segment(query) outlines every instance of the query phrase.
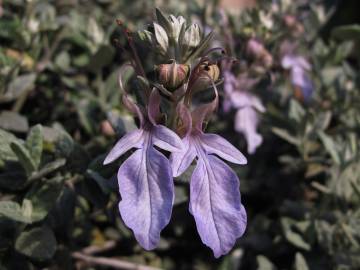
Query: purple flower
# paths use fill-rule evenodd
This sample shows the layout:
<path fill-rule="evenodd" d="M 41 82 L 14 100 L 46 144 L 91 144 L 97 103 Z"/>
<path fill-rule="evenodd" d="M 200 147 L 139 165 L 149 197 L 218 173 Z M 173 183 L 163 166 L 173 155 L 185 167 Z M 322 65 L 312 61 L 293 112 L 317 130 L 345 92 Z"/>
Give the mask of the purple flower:
<path fill-rule="evenodd" d="M 215 258 L 228 253 L 235 243 L 237 238 L 243 235 L 246 227 L 247 219 L 246 212 L 241 202 L 239 187 L 239 180 L 236 174 L 221 158 L 237 164 L 246 164 L 247 161 L 243 154 L 221 136 L 214 134 L 205 134 L 201 128 L 205 118 L 214 110 L 217 105 L 217 96 L 214 101 L 208 104 L 201 105 L 190 114 L 189 110 L 183 105 L 179 104 L 178 109 L 178 113 L 184 126 L 181 128 L 186 132 L 183 139 L 184 149 L 180 152 L 173 152 L 170 157 L 174 177 L 182 174 L 196 158 L 196 166 L 191 177 L 190 184 L 190 201 L 189 210 L 194 217 L 198 231 L 203 242 L 213 250 Z"/>
<path fill-rule="evenodd" d="M 183 147 L 182 141 L 174 132 L 162 125 L 156 124 L 156 119 L 160 118 L 159 104 L 160 106 L 160 96 L 157 90 L 154 89 L 151 93 L 149 100 L 149 104 L 146 113 L 142 110 L 124 94 L 123 99 L 124 106 L 139 117 L 140 121 L 140 128 L 133 131 L 127 134 L 119 140 L 107 156 L 104 162 L 106 164 L 112 162 L 132 148 L 136 149 L 129 158 L 125 160 L 119 168 L 118 175 L 119 190 L 121 195 L 121 200 L 119 204 L 119 208 L 121 216 L 127 226 L 132 229 L 138 242 L 143 247 L 148 250 L 156 247 L 159 241 L 161 230 L 168 224 L 171 215 L 174 198 L 174 188 L 171 167 L 168 159 L 154 147 L 154 145 L 164 150 L 172 152 L 182 151 Z"/>
<path fill-rule="evenodd" d="M 241 76 L 237 78 L 229 71 L 224 71 L 224 88 L 225 96 L 223 104 L 224 111 L 227 112 L 232 108 L 237 109 L 234 126 L 235 130 L 244 135 L 247 142 L 247 149 L 248 153 L 253 154 L 258 146 L 260 146 L 263 140 L 261 135 L 257 132 L 257 128 L 259 121 L 258 116 L 258 112 L 265 112 L 265 109 L 260 99 L 251 94 L 247 91 L 257 83 L 257 80 L 251 79 L 246 76 Z"/>
<path fill-rule="evenodd" d="M 307 103 L 310 99 L 314 90 L 314 86 L 312 81 L 308 73 L 311 69 L 311 65 L 309 63 L 304 57 L 292 54 L 286 54 L 282 59 L 281 64 L 284 69 L 290 69 L 290 77 L 292 85 L 300 89 L 300 98 Z"/>
<path fill-rule="evenodd" d="M 234 126 L 235 130 L 241 133 L 245 136 L 247 143 L 247 150 L 249 154 L 253 154 L 258 146 L 260 146 L 263 140 L 261 135 L 257 131 L 257 127 L 259 122 L 258 115 L 258 111 L 265 112 L 265 109 L 261 102 L 257 97 L 246 92 L 238 91 L 232 93 L 231 98 L 234 108 L 238 109 L 235 117 L 235 121 Z"/>

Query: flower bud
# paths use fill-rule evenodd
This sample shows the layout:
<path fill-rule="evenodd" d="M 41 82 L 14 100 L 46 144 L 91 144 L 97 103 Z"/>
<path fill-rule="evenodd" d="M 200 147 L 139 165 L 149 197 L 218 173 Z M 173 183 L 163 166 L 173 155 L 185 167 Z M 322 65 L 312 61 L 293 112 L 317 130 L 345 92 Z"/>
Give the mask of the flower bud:
<path fill-rule="evenodd" d="M 212 82 L 214 82 L 218 80 L 220 75 L 220 70 L 218 65 L 214 63 L 205 62 L 201 64 L 196 68 L 191 76 L 189 88 L 192 90 L 189 90 L 193 93 L 209 88 L 212 84 Z"/>
<path fill-rule="evenodd" d="M 157 67 L 159 83 L 160 83 L 166 88 L 170 90 L 174 90 L 180 87 L 185 81 L 186 80 L 189 73 L 190 68 L 188 65 L 182 64 L 178 64 L 173 60 L 171 63 L 167 64 L 162 64 Z"/>
<path fill-rule="evenodd" d="M 179 37 L 179 41 L 181 50 L 182 53 L 185 57 L 190 55 L 196 47 L 198 47 L 201 41 L 201 34 L 199 26 L 197 24 L 193 24 L 189 26 L 188 26 L 183 35 Z"/>
<path fill-rule="evenodd" d="M 165 55 L 166 55 L 167 51 L 168 51 L 169 43 L 168 36 L 164 28 L 158 24 L 156 23 L 154 23 L 154 32 L 157 48 L 158 49 L 160 54 Z"/>
<path fill-rule="evenodd" d="M 184 18 L 181 16 L 176 17 L 172 15 L 170 15 L 169 18 L 171 28 L 170 31 L 170 35 L 172 39 L 176 42 L 178 42 L 180 32 L 183 25 L 186 22 Z"/>
<path fill-rule="evenodd" d="M 196 24 L 191 24 L 186 30 L 184 35 L 184 39 L 183 41 L 188 47 L 193 48 L 197 47 L 200 43 L 201 39 L 200 34 L 200 29 L 198 25 Z"/>

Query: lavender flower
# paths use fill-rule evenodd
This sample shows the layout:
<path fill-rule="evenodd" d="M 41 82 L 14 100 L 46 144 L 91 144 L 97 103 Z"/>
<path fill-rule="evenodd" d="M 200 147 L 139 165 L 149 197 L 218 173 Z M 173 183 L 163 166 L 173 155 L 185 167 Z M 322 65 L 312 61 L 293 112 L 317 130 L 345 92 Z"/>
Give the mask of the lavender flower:
<path fill-rule="evenodd" d="M 232 108 L 236 109 L 237 111 L 235 116 L 234 129 L 240 133 L 244 134 L 247 144 L 247 149 L 248 153 L 253 154 L 258 146 L 260 146 L 263 140 L 261 135 L 257 132 L 257 128 L 259 121 L 258 116 L 258 112 L 265 112 L 265 109 L 260 99 L 247 91 L 257 83 L 257 80 L 251 79 L 244 75 L 237 78 L 233 75 L 229 69 L 224 72 L 224 86 L 225 96 L 223 104 L 224 111 L 227 112 Z"/>
<path fill-rule="evenodd" d="M 140 90 L 138 94 L 144 98 L 145 108 L 137 105 L 128 97 L 121 76 L 119 82 L 123 92 L 122 100 L 125 107 L 140 119 L 140 127 L 121 138 L 107 156 L 103 164 L 112 162 L 131 149 L 136 149 L 122 164 L 118 171 L 119 190 L 122 198 L 119 204 L 120 213 L 125 223 L 134 233 L 140 245 L 146 249 L 153 249 L 158 244 L 161 230 L 168 224 L 171 214 L 174 198 L 173 176 L 179 176 L 197 157 L 197 165 L 191 178 L 190 210 L 195 219 L 202 241 L 212 249 L 216 257 L 227 253 L 233 246 L 237 238 L 244 233 L 246 225 L 246 213 L 240 199 L 239 180 L 233 170 L 219 158 L 238 164 L 246 164 L 246 158 L 226 140 L 215 134 L 205 134 L 202 129 L 203 122 L 218 106 L 218 94 L 214 82 L 219 80 L 220 70 L 216 61 L 211 61 L 209 54 L 222 48 L 206 49 L 213 35 L 212 31 L 203 38 L 198 25 L 194 24 L 188 25 L 182 17 L 167 17 L 156 9 L 157 20 L 152 33 L 146 30 L 138 32 L 139 38 L 153 50 L 161 61 L 156 70 L 158 75 L 154 82 L 149 80 L 138 55 L 129 31 L 124 28 L 133 56 L 131 65 L 125 65 L 123 71 L 125 76 L 126 68 L 130 66 L 136 73 L 134 77 Z M 194 94 L 211 87 L 215 89 L 216 96 L 213 102 L 197 107 L 191 115 L 188 109 L 191 105 Z M 172 105 L 160 112 L 161 99 Z M 170 161 L 163 155 L 162 150 L 171 152 Z M 182 140 L 171 130 L 166 125 L 184 136 Z M 119 26 L 124 27 L 122 22 L 118 21 Z M 157 150 L 154 145 L 161 149 Z"/>
<path fill-rule="evenodd" d="M 168 224 L 171 215 L 174 198 L 174 188 L 170 163 L 162 153 L 155 149 L 153 145 L 170 152 L 181 151 L 183 146 L 181 140 L 174 132 L 162 125 L 157 125 L 155 120 L 159 117 L 160 96 L 157 90 L 153 90 L 150 96 L 147 115 L 142 112 L 138 106 L 134 103 L 125 94 L 123 97 L 123 103 L 131 112 L 136 113 L 140 120 L 140 128 L 133 131 L 121 138 L 107 156 L 104 162 L 106 164 L 112 162 L 129 150 L 133 148 L 137 149 L 130 157 L 123 162 L 119 169 L 118 174 L 119 189 L 122 199 L 119 204 L 120 213 L 126 225 L 133 230 L 136 238 L 140 245 L 146 249 L 152 249 L 156 247 L 159 241 L 161 230 Z"/>
<path fill-rule="evenodd" d="M 245 136 L 247 143 L 247 150 L 249 154 L 253 154 L 256 151 L 257 147 L 261 145 L 263 140 L 261 135 L 257 131 L 257 127 L 259 122 L 258 115 L 257 111 L 266 112 L 260 100 L 255 96 L 245 92 L 234 92 L 231 97 L 235 108 L 239 108 L 235 116 L 235 121 L 234 126 L 235 130 L 241 133 Z"/>
<path fill-rule="evenodd" d="M 308 102 L 311 98 L 312 94 L 314 90 L 314 86 L 312 81 L 308 73 L 311 70 L 311 66 L 307 60 L 303 57 L 298 55 L 291 54 L 287 54 L 281 59 L 281 64 L 284 69 L 290 70 L 290 78 L 291 82 L 295 89 L 295 93 L 296 97 L 305 102 Z"/>
<path fill-rule="evenodd" d="M 235 172 L 219 158 L 221 158 L 237 164 L 246 164 L 247 162 L 243 154 L 222 137 L 215 134 L 205 134 L 202 129 L 204 119 L 214 110 L 217 105 L 217 95 L 215 99 L 212 103 L 203 105 L 195 109 L 191 115 L 187 108 L 183 105 L 179 103 L 178 112 L 184 126 L 181 128 L 186 132 L 183 139 L 184 149 L 180 152 L 172 152 L 170 159 L 174 176 L 179 176 L 185 171 L 196 157 L 196 166 L 191 177 L 190 188 L 190 203 L 189 210 L 194 217 L 198 231 L 203 242 L 213 250 L 215 258 L 228 253 L 235 243 L 236 239 L 244 233 L 247 221 L 246 211 L 241 203 L 239 188 L 239 180 Z"/>

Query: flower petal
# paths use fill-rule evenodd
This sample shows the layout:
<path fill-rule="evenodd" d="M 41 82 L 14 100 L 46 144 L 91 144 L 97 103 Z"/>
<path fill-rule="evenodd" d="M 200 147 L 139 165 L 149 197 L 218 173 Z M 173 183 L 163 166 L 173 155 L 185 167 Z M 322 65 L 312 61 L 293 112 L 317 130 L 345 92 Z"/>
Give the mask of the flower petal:
<path fill-rule="evenodd" d="M 183 144 L 181 140 L 176 133 L 164 126 L 160 125 L 157 125 L 153 127 L 152 132 L 153 137 L 152 135 L 153 144 L 154 144 L 162 149 L 163 149 L 170 152 L 182 151 L 183 149 Z"/>
<path fill-rule="evenodd" d="M 218 97 L 218 91 L 214 83 L 212 82 L 215 94 L 215 95 L 214 99 L 210 102 L 206 104 L 203 104 L 197 107 L 191 114 L 193 123 L 193 127 L 199 131 L 200 132 L 202 132 L 203 126 L 204 121 L 208 119 L 213 112 L 217 109 L 218 105 L 219 98 Z"/>
<path fill-rule="evenodd" d="M 119 204 L 119 208 L 122 218 L 127 226 L 132 229 L 139 244 L 144 248 L 148 250 L 155 248 L 159 242 L 161 230 L 167 225 L 170 219 L 174 197 L 174 188 L 169 161 L 166 157 L 151 146 L 146 149 L 138 150 L 129 157 L 122 165 L 119 170 L 118 175 L 119 189 L 122 199 Z"/>
<path fill-rule="evenodd" d="M 239 181 L 236 175 L 228 165 L 215 156 L 208 155 L 204 155 L 198 161 L 192 176 L 190 186 L 190 211 L 195 218 L 197 229 L 203 242 L 212 249 L 216 258 L 229 252 L 234 245 L 237 238 L 243 235 L 246 227 L 247 219 L 245 210 L 241 203 L 239 188 Z"/>
<path fill-rule="evenodd" d="M 124 135 L 116 144 L 112 149 L 105 159 L 103 163 L 105 165 L 111 163 L 123 154 L 132 148 L 141 148 L 143 141 L 143 130 L 141 129 L 137 129 Z"/>
<path fill-rule="evenodd" d="M 176 109 L 177 109 L 177 112 L 182 124 L 181 125 L 178 129 L 181 131 L 185 131 L 179 133 L 184 133 L 185 136 L 187 136 L 190 134 L 192 127 L 192 121 L 191 114 L 189 110 L 183 103 L 179 103 Z"/>
<path fill-rule="evenodd" d="M 201 134 L 200 137 L 201 143 L 207 154 L 215 154 L 224 159 L 237 164 L 247 164 L 247 160 L 243 154 L 230 143 L 226 140 L 220 136 L 216 134 Z"/>
<path fill-rule="evenodd" d="M 180 176 L 185 170 L 189 167 L 196 156 L 196 152 L 194 148 L 189 142 L 190 138 L 188 136 L 183 139 L 183 144 L 184 146 L 183 151 L 179 152 L 173 152 L 170 156 L 170 161 L 172 168 L 173 176 L 176 177 Z"/>
<path fill-rule="evenodd" d="M 122 96 L 122 102 L 125 108 L 130 111 L 130 112 L 134 114 L 139 118 L 140 126 L 140 127 L 144 127 L 143 126 L 145 122 L 144 118 L 143 113 L 139 107 L 128 95 L 124 93 Z"/>
<path fill-rule="evenodd" d="M 258 118 L 257 113 L 252 107 L 246 107 L 241 109 L 236 113 L 235 120 L 235 130 L 241 133 L 243 133 L 246 139 L 248 147 L 248 153 L 252 154 L 253 153 L 254 153 L 257 147 L 261 145 L 262 141 L 262 136 L 256 131 L 258 122 Z"/>
<path fill-rule="evenodd" d="M 149 98 L 148 111 L 148 115 L 150 122 L 155 126 L 158 119 L 161 115 L 160 108 L 161 97 L 158 90 L 155 88 L 153 88 Z"/>

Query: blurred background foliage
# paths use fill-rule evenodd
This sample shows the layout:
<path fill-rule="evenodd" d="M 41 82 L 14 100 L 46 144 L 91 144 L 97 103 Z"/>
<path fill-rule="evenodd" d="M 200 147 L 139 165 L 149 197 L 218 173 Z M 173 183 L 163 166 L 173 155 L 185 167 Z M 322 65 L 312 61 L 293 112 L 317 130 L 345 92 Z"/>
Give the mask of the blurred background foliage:
<path fill-rule="evenodd" d="M 5 0 L 0 3 L 0 269 L 265 269 L 360 269 L 360 158 L 359 154 L 360 114 L 360 49 L 359 1 L 196 1 L 61 0 L 57 1 Z M 196 232 L 194 222 L 188 212 L 188 181 L 186 174 L 176 181 L 176 199 L 171 222 L 163 232 L 160 247 L 150 252 L 141 249 L 121 220 L 117 208 L 119 199 L 116 178 L 118 164 L 102 167 L 104 156 L 117 139 L 136 125 L 131 116 L 121 107 L 117 78 L 119 67 L 128 59 L 128 55 L 114 46 L 115 38 L 125 45 L 125 40 L 114 19 L 122 19 L 131 31 L 144 28 L 153 19 L 154 7 L 192 19 L 206 29 L 213 28 L 217 34 L 213 46 L 221 44 L 249 70 L 258 82 L 252 91 L 261 98 L 266 108 L 259 126 L 264 142 L 254 155 L 248 155 L 248 166 L 235 168 L 241 180 L 242 201 L 248 212 L 248 229 L 230 254 L 215 261 L 210 250 L 202 244 Z M 298 52 L 308 59 L 312 66 L 310 74 L 314 84 L 314 92 L 309 103 L 299 98 L 290 82 L 288 74 L 281 66 L 281 43 L 296 42 Z M 207 128 L 221 134 L 246 154 L 245 139 L 233 129 L 233 114 L 220 111 Z M 272 55 L 274 64 L 268 69 L 260 69 L 245 53 L 246 40 L 256 37 Z M 283 21 L 286 15 L 294 16 L 301 31 L 296 31 Z"/>

